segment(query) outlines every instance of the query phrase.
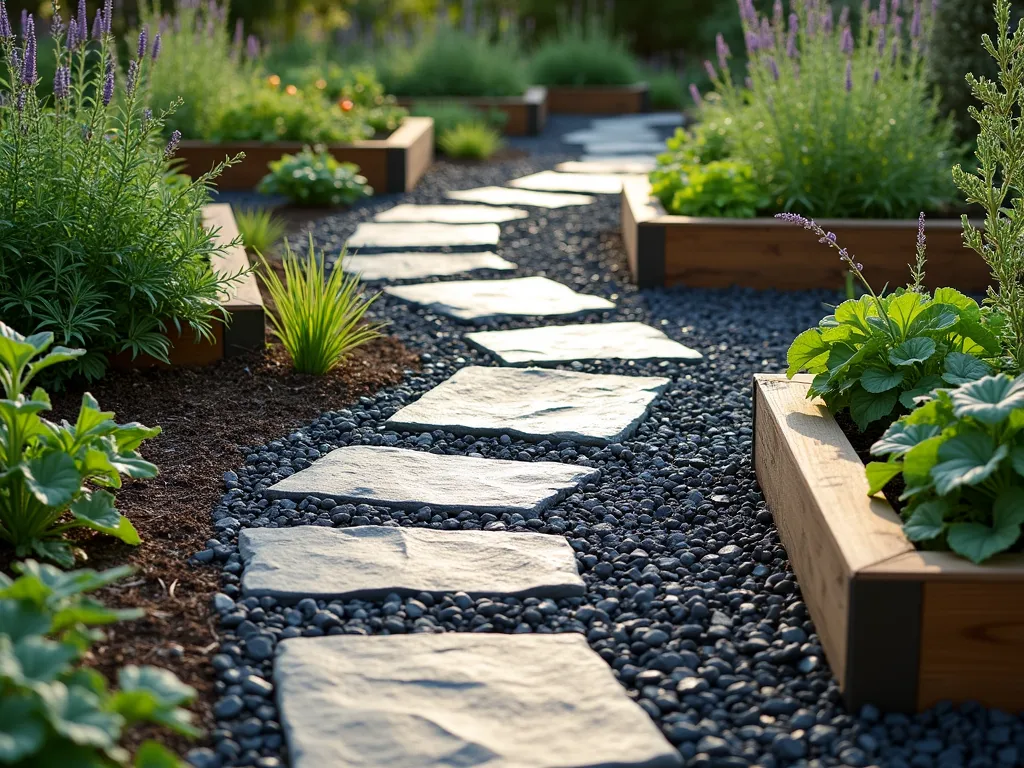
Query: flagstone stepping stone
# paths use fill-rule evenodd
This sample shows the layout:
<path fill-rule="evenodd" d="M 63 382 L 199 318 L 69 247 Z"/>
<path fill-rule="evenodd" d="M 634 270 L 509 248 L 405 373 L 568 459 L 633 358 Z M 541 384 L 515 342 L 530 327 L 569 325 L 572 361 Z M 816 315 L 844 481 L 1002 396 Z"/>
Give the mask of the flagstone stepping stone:
<path fill-rule="evenodd" d="M 573 144 L 588 144 L 622 140 L 645 141 L 658 141 L 661 137 L 652 130 L 633 124 L 615 124 L 596 129 L 575 131 L 564 135 L 560 138 L 564 143 Z"/>
<path fill-rule="evenodd" d="M 476 347 L 490 353 L 503 364 L 515 366 L 534 365 L 553 365 L 570 362 L 614 359 L 627 360 L 696 360 L 702 358 L 702 354 L 673 340 L 659 330 L 637 321 L 601 324 L 584 324 L 470 333 L 465 338 Z"/>
<path fill-rule="evenodd" d="M 526 462 L 444 455 L 386 447 L 352 446 L 336 449 L 306 468 L 270 487 L 265 493 L 270 498 L 288 498 L 299 501 L 309 496 L 334 499 L 340 502 L 376 504 L 414 510 L 429 506 L 436 511 L 510 513 L 539 513 L 566 496 L 581 484 L 594 480 L 600 475 L 599 470 L 551 462 Z"/>
<path fill-rule="evenodd" d="M 370 222 L 359 224 L 356 231 L 348 241 L 348 248 L 384 248 L 497 246 L 500 235 L 500 226 L 492 223 L 460 225 L 433 223 L 407 223 L 403 224 Z"/>
<path fill-rule="evenodd" d="M 574 192 L 592 194 L 618 194 L 622 191 L 623 176 L 611 174 L 584 174 L 562 173 L 551 171 L 545 171 L 510 181 L 509 184 L 518 188 L 533 189 L 545 191 Z"/>
<path fill-rule="evenodd" d="M 528 532 L 520 533 L 467 530 L 443 531 L 426 528 L 387 526 L 361 526 L 337 529 L 318 526 L 296 526 L 285 528 L 256 528 L 241 531 L 238 545 L 244 565 L 242 580 L 243 595 L 257 597 L 269 596 L 287 604 L 309 597 L 327 600 L 382 599 L 392 592 L 407 597 L 424 592 L 439 596 L 451 592 L 465 592 L 473 597 L 492 596 L 555 598 L 584 596 L 584 583 L 577 571 L 574 550 L 564 537 Z"/>
<path fill-rule="evenodd" d="M 274 679 L 292 768 L 452 768 L 456 766 L 499 768 L 676 768 L 684 764 L 681 757 L 643 710 L 629 698 L 608 667 L 580 634 L 509 634 L 448 632 L 382 636 L 333 636 L 284 640 L 274 666 Z"/>
<path fill-rule="evenodd" d="M 505 434 L 520 439 L 557 442 L 568 440 L 590 445 L 601 445 L 627 440 L 645 417 L 652 402 L 670 384 L 667 378 L 589 374 L 537 368 L 503 368 L 470 366 L 463 369 L 388 419 L 386 428 L 402 432 L 423 432 L 441 430 L 459 435 L 498 436 Z"/>
<path fill-rule="evenodd" d="M 482 205 L 422 205 L 402 204 L 374 216 L 376 222 L 430 222 L 456 224 L 500 223 L 529 217 L 529 212 L 520 209 Z"/>
<path fill-rule="evenodd" d="M 558 164 L 555 169 L 560 172 L 569 173 L 617 174 L 637 175 L 646 174 L 655 168 L 656 162 L 654 157 L 628 158 L 616 159 L 614 155 L 605 158 L 577 161 L 569 161 Z"/>
<path fill-rule="evenodd" d="M 682 114 L 675 112 L 664 112 L 635 115 L 620 116 L 594 119 L 591 123 L 592 129 L 599 130 L 624 126 L 659 127 L 668 127 L 681 126 L 683 122 Z"/>
<path fill-rule="evenodd" d="M 656 153 L 648 153 L 627 155 L 619 154 L 585 154 L 580 158 L 580 162 L 610 162 L 627 164 L 630 163 L 636 163 L 654 166 L 656 162 L 657 155 L 665 151 L 664 147 Z"/>
<path fill-rule="evenodd" d="M 502 258 L 492 252 L 468 253 L 417 252 L 404 253 L 355 254 L 346 256 L 342 263 L 343 270 L 348 273 L 359 274 L 364 281 L 398 280 L 403 279 L 420 279 L 433 276 L 449 276 L 482 269 L 509 271 L 516 269 L 517 265 Z"/>
<path fill-rule="evenodd" d="M 589 143 L 583 148 L 587 154 L 606 154 L 610 155 L 623 154 L 659 154 L 666 151 L 666 144 L 662 141 L 643 141 L 622 140 L 618 141 L 606 141 Z"/>
<path fill-rule="evenodd" d="M 432 311 L 469 322 L 485 322 L 511 316 L 571 316 L 615 308 L 613 303 L 600 297 L 577 293 L 567 286 L 544 277 L 534 276 L 523 278 L 429 283 L 386 287 L 385 292 L 400 299 L 425 306 Z"/>
<path fill-rule="evenodd" d="M 465 190 L 448 192 L 446 196 L 455 200 L 484 203 L 490 205 L 521 205 L 552 209 L 573 206 L 588 205 L 594 203 L 594 198 L 586 195 L 553 193 L 503 187 L 491 186 Z"/>

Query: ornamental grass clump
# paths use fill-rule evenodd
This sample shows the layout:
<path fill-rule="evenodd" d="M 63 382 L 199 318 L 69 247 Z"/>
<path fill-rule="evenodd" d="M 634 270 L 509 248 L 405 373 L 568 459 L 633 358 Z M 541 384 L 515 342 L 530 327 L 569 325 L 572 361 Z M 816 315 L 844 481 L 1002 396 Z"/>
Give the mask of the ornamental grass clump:
<path fill-rule="evenodd" d="M 51 332 L 60 344 L 85 348 L 88 352 L 69 363 L 59 375 L 102 376 L 110 354 L 148 355 L 166 362 L 171 343 L 165 331 L 188 331 L 200 338 L 213 339 L 215 323 L 225 317 L 218 300 L 240 276 L 216 274 L 210 259 L 226 250 L 203 225 L 200 211 L 209 200 L 208 189 L 231 159 L 193 181 L 175 174 L 172 162 L 181 134 L 161 139 L 169 111 L 153 112 L 145 98 L 150 72 L 161 67 L 162 36 L 145 28 L 133 43 L 126 73 L 118 69 L 109 6 L 99 10 L 91 29 L 85 17 L 62 21 L 58 2 L 53 4 L 56 64 L 52 97 L 39 98 L 35 21 L 28 14 L 24 36 L 17 40 L 8 23 L 0 24 L 0 316 L 21 333 Z"/>
<path fill-rule="evenodd" d="M 460 124 L 441 133 L 437 143 L 442 152 L 450 158 L 475 160 L 486 160 L 492 157 L 504 144 L 500 133 L 489 125 L 483 122 L 460 123 Z"/>
<path fill-rule="evenodd" d="M 877 6 L 866 5 L 858 26 L 850 23 L 848 10 L 836 15 L 830 3 L 814 0 L 790 3 L 788 10 L 777 0 L 767 17 L 755 11 L 752 0 L 739 0 L 748 58 L 747 76 L 738 82 L 730 70 L 731 51 L 719 35 L 716 62 L 704 62 L 714 90 L 703 96 L 692 89 L 700 116 L 727 122 L 727 157 L 747 163 L 766 194 L 769 209 L 798 212 L 809 216 L 839 218 L 911 218 L 919 211 L 939 208 L 954 196 L 948 170 L 955 153 L 952 123 L 942 119 L 925 71 L 933 18 L 932 2 L 880 0 Z M 678 162 L 669 154 L 664 162 Z"/>
<path fill-rule="evenodd" d="M 382 336 L 383 325 L 365 322 L 364 315 L 380 294 L 366 298 L 358 276 L 344 273 L 340 258 L 328 275 L 323 251 L 317 252 L 310 234 L 308 253 L 304 260 L 297 257 L 287 245 L 283 263 L 284 280 L 264 260 L 262 276 L 274 305 L 271 315 L 273 333 L 291 356 L 295 370 L 303 374 L 324 375 L 337 367 L 354 349 Z"/>

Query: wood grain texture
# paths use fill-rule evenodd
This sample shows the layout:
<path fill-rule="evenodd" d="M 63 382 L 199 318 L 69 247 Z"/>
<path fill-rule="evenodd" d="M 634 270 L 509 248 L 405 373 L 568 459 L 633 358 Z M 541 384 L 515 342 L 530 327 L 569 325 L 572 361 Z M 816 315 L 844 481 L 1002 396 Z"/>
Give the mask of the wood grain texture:
<path fill-rule="evenodd" d="M 984 582 L 931 581 L 925 583 L 922 617 L 922 639 L 917 707 L 924 709 L 944 700 L 963 701 L 973 700 L 1009 711 L 1019 711 L 1024 704 L 1024 571 L 1020 570 L 1018 581 Z"/>
<path fill-rule="evenodd" d="M 621 205 L 620 219 L 623 239 L 627 254 L 630 271 L 635 282 L 640 278 L 641 228 L 660 226 L 655 222 L 665 211 L 650 194 L 650 184 L 645 178 L 632 176 L 624 179 L 620 197 Z M 662 253 L 644 253 L 645 258 L 655 260 L 664 260 L 663 250 Z"/>
<path fill-rule="evenodd" d="M 645 83 L 622 86 L 587 87 L 579 86 L 547 86 L 548 94 L 548 110 L 554 114 L 597 114 L 610 115 L 643 113 L 649 110 L 649 86 Z"/>
<path fill-rule="evenodd" d="M 763 374 L 755 376 L 754 461 L 755 471 L 831 665 L 842 687 L 849 672 L 846 667 L 851 580 L 860 569 L 913 548 L 901 532 L 899 519 L 884 500 L 869 497 L 862 463 L 830 414 L 820 405 L 805 398 L 810 381 L 805 375 L 792 382 L 782 375 Z"/>
<path fill-rule="evenodd" d="M 432 118 L 415 118 L 409 117 L 393 138 L 404 142 L 405 174 L 405 191 L 412 191 L 433 163 L 434 159 L 435 139 L 435 130 Z M 407 127 L 407 123 L 409 136 L 403 135 Z M 412 121 L 424 121 L 417 124 Z"/>

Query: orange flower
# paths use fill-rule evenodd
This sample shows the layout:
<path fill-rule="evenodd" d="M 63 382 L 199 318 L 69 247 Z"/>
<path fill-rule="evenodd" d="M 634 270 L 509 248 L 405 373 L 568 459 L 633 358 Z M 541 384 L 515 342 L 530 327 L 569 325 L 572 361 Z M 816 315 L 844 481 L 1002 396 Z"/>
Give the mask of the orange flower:
<path fill-rule="evenodd" d="M 294 85 L 288 85 L 285 90 L 287 94 L 292 96 L 297 95 L 298 91 L 297 87 Z"/>
<path fill-rule="evenodd" d="M 326 79 L 321 78 L 316 81 L 315 85 L 317 89 L 322 90 L 326 88 L 327 84 Z"/>
<path fill-rule="evenodd" d="M 280 86 L 281 82 L 281 78 L 277 74 L 271 75 L 268 79 L 268 83 L 275 88 Z"/>
<path fill-rule="evenodd" d="M 352 110 L 355 104 L 349 99 L 344 99 L 339 102 L 339 105 L 343 111 L 347 112 Z"/>

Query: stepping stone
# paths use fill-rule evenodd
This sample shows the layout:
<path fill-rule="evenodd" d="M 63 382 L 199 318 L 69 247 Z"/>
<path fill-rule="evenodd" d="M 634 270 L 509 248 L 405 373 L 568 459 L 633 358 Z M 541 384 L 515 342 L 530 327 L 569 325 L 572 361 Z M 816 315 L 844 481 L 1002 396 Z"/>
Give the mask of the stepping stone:
<path fill-rule="evenodd" d="M 376 222 L 429 222 L 455 224 L 500 223 L 525 218 L 529 215 L 527 211 L 515 208 L 480 205 L 420 205 L 402 204 L 374 216 Z"/>
<path fill-rule="evenodd" d="M 517 265 L 502 258 L 492 252 L 470 253 L 416 252 L 405 253 L 354 254 L 346 256 L 342 262 L 343 270 L 348 273 L 360 274 L 363 281 L 399 280 L 404 279 L 420 279 L 433 276 L 449 276 L 482 269 L 509 271 L 516 269 Z"/>
<path fill-rule="evenodd" d="M 613 174 L 642 175 L 650 172 L 655 168 L 656 162 L 654 157 L 628 158 L 617 159 L 613 156 L 603 159 L 597 159 L 578 161 L 569 161 L 558 164 L 556 170 L 564 173 Z"/>
<path fill-rule="evenodd" d="M 503 187 L 492 186 L 465 190 L 448 192 L 446 196 L 455 200 L 484 203 L 490 205 L 521 205 L 551 209 L 573 206 L 588 205 L 594 203 L 594 198 L 586 195 L 550 193 Z"/>
<path fill-rule="evenodd" d="M 658 153 L 651 153 L 627 155 L 615 154 L 585 154 L 580 158 L 580 162 L 590 163 L 592 162 L 603 163 L 607 162 L 614 163 L 628 164 L 635 163 L 642 164 L 653 167 L 656 163 L 657 155 L 665 151 L 660 149 Z"/>
<path fill-rule="evenodd" d="M 630 699 L 605 662 L 591 650 L 583 636 L 576 634 L 509 634 L 448 632 L 365 637 L 341 635 L 284 640 L 274 666 L 274 680 L 292 768 L 527 768 L 678 768 L 684 761 L 646 713 Z"/>
<path fill-rule="evenodd" d="M 288 498 L 299 502 L 310 495 L 355 504 L 364 503 L 413 510 L 429 505 L 433 511 L 494 513 L 539 513 L 562 499 L 580 485 L 599 478 L 600 470 L 552 462 L 526 462 L 444 455 L 386 447 L 352 446 L 336 449 L 306 468 L 274 485 L 265 492 L 269 498 Z"/>
<path fill-rule="evenodd" d="M 583 174 L 561 173 L 553 171 L 545 171 L 510 181 L 509 184 L 518 188 L 533 189 L 547 191 L 575 192 L 593 194 L 618 194 L 622 191 L 623 177 L 619 175 L 605 174 Z"/>
<path fill-rule="evenodd" d="M 500 226 L 492 223 L 464 225 L 458 225 L 434 223 L 411 223 L 403 224 L 370 222 L 359 224 L 355 232 L 348 242 L 349 248 L 474 247 L 497 245 L 500 237 Z"/>
<path fill-rule="evenodd" d="M 600 297 L 577 293 L 565 285 L 540 276 L 502 280 L 482 280 L 431 283 L 386 287 L 385 292 L 403 300 L 425 306 L 432 311 L 469 322 L 486 322 L 510 316 L 538 316 L 561 317 L 578 315 L 615 308 L 613 303 Z"/>
<path fill-rule="evenodd" d="M 469 530 L 441 531 L 432 529 L 390 526 L 362 526 L 338 529 L 315 526 L 299 526 L 284 528 L 256 528 L 241 531 L 238 544 L 243 561 L 242 591 L 248 597 L 270 596 L 281 602 L 296 602 L 307 597 L 328 600 L 380 600 L 392 592 L 407 597 L 427 592 L 437 596 L 460 591 L 475 597 L 485 596 L 557 598 L 584 596 L 584 583 L 577 571 L 574 551 L 564 537 L 533 533 L 492 532 Z"/>
<path fill-rule="evenodd" d="M 656 141 L 661 138 L 656 132 L 633 124 L 624 124 L 626 125 L 596 129 L 576 131 L 564 135 L 560 138 L 564 143 L 573 144 L 585 144 L 611 142 L 623 140 L 644 141 Z"/>
<path fill-rule="evenodd" d="M 532 368 L 503 368 L 470 366 L 459 370 L 456 374 L 392 416 L 386 423 L 388 429 L 403 432 L 425 432 L 441 430 L 459 435 L 496 436 L 507 434 L 516 439 L 559 442 L 565 440 L 591 445 L 602 445 L 627 440 L 645 417 L 653 401 L 670 383 L 666 378 L 601 375 Z"/>
<path fill-rule="evenodd" d="M 700 353 L 671 339 L 658 329 L 639 322 L 622 322 L 618 323 L 553 326 L 513 330 L 469 333 L 465 338 L 476 347 L 490 353 L 501 363 L 514 366 L 535 365 L 553 365 L 570 362 L 617 359 L 622 360 L 697 360 L 703 358 Z"/>
<path fill-rule="evenodd" d="M 619 141 L 609 141 L 595 142 L 585 145 L 584 150 L 587 154 L 602 154 L 613 155 L 636 154 L 660 154 L 665 152 L 667 148 L 665 141 L 640 141 L 623 140 Z"/>
<path fill-rule="evenodd" d="M 594 130 L 615 129 L 624 126 L 637 126 L 649 128 L 660 127 L 673 127 L 683 125 L 683 118 L 681 114 L 676 112 L 663 112 L 595 119 L 590 123 Z"/>

